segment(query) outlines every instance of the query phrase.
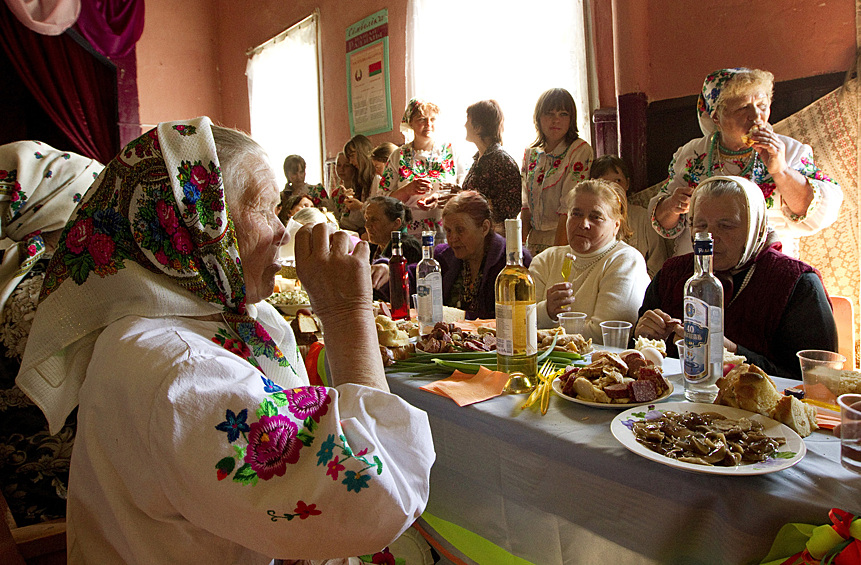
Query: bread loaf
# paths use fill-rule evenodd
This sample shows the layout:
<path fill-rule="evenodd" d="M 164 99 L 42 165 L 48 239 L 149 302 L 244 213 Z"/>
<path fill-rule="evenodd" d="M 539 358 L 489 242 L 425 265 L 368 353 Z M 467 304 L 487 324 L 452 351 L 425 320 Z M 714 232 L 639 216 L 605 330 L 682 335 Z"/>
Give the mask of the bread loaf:
<path fill-rule="evenodd" d="M 806 437 L 818 428 L 816 421 L 816 409 L 794 398 L 781 394 L 770 377 L 761 369 L 755 365 L 741 364 L 735 367 L 726 375 L 717 380 L 719 392 L 714 403 L 738 408 L 763 415 L 785 424 L 801 436 Z"/>

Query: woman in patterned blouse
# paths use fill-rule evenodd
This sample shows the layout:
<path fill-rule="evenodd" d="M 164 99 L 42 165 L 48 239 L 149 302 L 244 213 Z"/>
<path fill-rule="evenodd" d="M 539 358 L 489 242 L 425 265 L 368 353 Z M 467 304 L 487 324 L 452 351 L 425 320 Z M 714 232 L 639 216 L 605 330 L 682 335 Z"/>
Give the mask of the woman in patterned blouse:
<path fill-rule="evenodd" d="M 494 100 L 484 100 L 467 107 L 466 140 L 475 144 L 478 150 L 474 157 L 474 163 L 467 173 L 463 183 L 463 190 L 476 190 L 486 197 L 491 207 L 494 230 L 504 235 L 504 219 L 517 217 L 521 207 L 521 182 L 519 169 L 513 158 L 502 149 L 503 113 L 498 103 Z"/>
<path fill-rule="evenodd" d="M 534 255 L 551 246 L 567 244 L 566 228 L 567 212 L 565 205 L 567 195 L 578 182 L 587 178 L 593 154 L 592 149 L 587 142 L 579 138 L 576 120 L 576 109 L 573 98 L 566 89 L 555 88 L 542 93 L 536 105 L 533 117 L 538 139 L 525 151 L 521 173 L 522 179 L 522 210 L 523 238 L 529 249 Z"/>
<path fill-rule="evenodd" d="M 380 189 L 383 195 L 390 196 L 402 201 L 411 209 L 413 219 L 407 227 L 408 233 L 419 238 L 422 231 L 431 230 L 442 236 L 441 212 L 442 194 L 437 191 L 449 189 L 458 182 L 458 173 L 451 143 L 438 142 L 433 139 L 436 118 L 439 112 L 438 105 L 418 99 L 412 99 L 408 104 L 401 122 L 402 131 L 412 131 L 414 135 L 413 141 L 406 143 L 391 155 L 381 178 Z"/>

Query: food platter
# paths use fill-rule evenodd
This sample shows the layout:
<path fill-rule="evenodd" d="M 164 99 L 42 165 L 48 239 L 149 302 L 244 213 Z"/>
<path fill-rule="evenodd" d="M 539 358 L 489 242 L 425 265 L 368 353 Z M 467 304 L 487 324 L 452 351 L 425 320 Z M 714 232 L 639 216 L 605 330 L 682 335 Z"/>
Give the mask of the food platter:
<path fill-rule="evenodd" d="M 627 449 L 647 459 L 682 470 L 707 474 L 744 476 L 768 474 L 786 469 L 798 463 L 806 453 L 806 447 L 801 437 L 788 427 L 772 419 L 744 410 L 720 405 L 671 401 L 647 410 L 632 408 L 617 415 L 611 423 L 611 433 Z M 635 422 L 660 417 L 662 412 L 666 411 L 699 413 L 714 412 L 735 419 L 745 417 L 763 424 L 765 435 L 776 438 L 783 438 L 786 442 L 778 450 L 777 457 L 773 456 L 763 462 L 741 464 L 733 467 L 708 466 L 680 461 L 660 454 L 637 442 L 630 426 Z"/>
<path fill-rule="evenodd" d="M 673 393 L 674 389 L 673 383 L 668 381 L 669 389 L 662 395 L 656 399 L 648 402 L 636 403 L 609 403 L 595 402 L 583 400 L 567 395 L 562 392 L 562 382 L 558 376 L 552 383 L 553 390 L 557 395 L 566 400 L 579 404 L 600 409 L 621 410 L 649 405 L 661 402 L 667 399 Z"/>

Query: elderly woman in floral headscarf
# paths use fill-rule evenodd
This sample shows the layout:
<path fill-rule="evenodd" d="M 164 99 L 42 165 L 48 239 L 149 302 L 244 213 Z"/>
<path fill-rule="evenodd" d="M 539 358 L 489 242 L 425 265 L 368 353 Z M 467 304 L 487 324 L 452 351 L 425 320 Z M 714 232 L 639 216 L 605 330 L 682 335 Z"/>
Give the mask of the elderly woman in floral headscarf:
<path fill-rule="evenodd" d="M 704 136 L 681 147 L 674 156 L 669 168 L 669 179 L 650 203 L 649 209 L 653 227 L 666 238 L 677 238 L 676 254 L 690 252 L 691 247 L 687 221 L 693 188 L 701 182 L 715 175 L 736 175 L 749 179 L 759 186 L 768 209 L 768 218 L 787 254 L 797 257 L 797 238 L 815 233 L 833 223 L 837 217 L 843 196 L 841 189 L 814 164 L 812 148 L 791 138 L 776 134 L 768 122 L 773 88 L 773 75 L 766 71 L 743 68 L 720 69 L 706 77 L 698 102 L 699 123 Z"/>
<path fill-rule="evenodd" d="M 437 141 L 433 138 L 439 107 L 433 103 L 413 98 L 408 104 L 401 122 L 401 130 L 406 133 L 412 131 L 413 139 L 391 154 L 382 175 L 379 185 L 382 195 L 397 198 L 411 209 L 413 219 L 407 226 L 408 233 L 420 239 L 422 231 L 434 231 L 442 236 L 441 211 L 447 196 L 436 192 L 441 189 L 450 191 L 463 177 L 458 169 L 451 143 Z"/>
<path fill-rule="evenodd" d="M 30 330 L 47 263 L 54 251 L 62 228 L 103 166 L 92 159 L 68 152 L 62 152 L 37 141 L 20 141 L 0 146 L 0 237 L 5 247 L 0 264 L 0 333 L 2 354 L 0 368 L 0 485 L 18 526 L 64 517 L 66 513 L 66 493 L 71 452 L 75 433 L 75 418 L 71 415 L 54 436 L 47 432 L 47 422 L 39 409 L 14 383 Z"/>
<path fill-rule="evenodd" d="M 765 204 L 759 187 L 747 179 L 735 176 L 715 176 L 700 184 L 692 196 L 691 209 L 693 231 L 711 233 L 714 239 L 713 270 L 724 288 L 724 346 L 731 352 L 742 356 L 771 375 L 800 380 L 801 373 L 796 354 L 801 349 L 837 350 L 837 334 L 830 304 L 819 273 L 816 269 L 781 252 L 774 232 L 768 224 Z M 693 253 L 667 260 L 646 290 L 634 335 L 655 339 L 665 339 L 682 333 L 683 308 L 685 283 L 694 271 Z"/>
<path fill-rule="evenodd" d="M 285 230 L 276 213 L 280 194 L 271 165 L 261 147 L 240 132 L 213 126 L 206 117 L 163 124 L 132 142 L 103 171 L 65 231 L 47 273 L 39 306 L 17 384 L 43 409 L 54 432 L 78 404 L 78 431 L 73 456 L 68 508 L 69 561 L 84 563 L 269 563 L 271 558 L 310 559 L 335 558 L 379 551 L 406 529 L 424 509 L 434 454 L 426 415 L 388 392 L 378 350 L 372 307 L 367 243 L 360 243 L 351 256 L 348 235 L 321 224 L 298 231 L 295 246 L 297 272 L 326 331 L 332 389 L 310 385 L 290 327 L 265 298 L 273 292 L 278 247 Z"/>

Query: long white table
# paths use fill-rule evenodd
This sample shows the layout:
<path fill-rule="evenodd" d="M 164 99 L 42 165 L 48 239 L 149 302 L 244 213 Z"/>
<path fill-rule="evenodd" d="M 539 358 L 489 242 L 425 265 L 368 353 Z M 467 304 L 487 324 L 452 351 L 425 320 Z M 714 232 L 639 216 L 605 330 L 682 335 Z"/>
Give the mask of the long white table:
<path fill-rule="evenodd" d="M 387 378 L 392 391 L 429 414 L 437 456 L 431 475 L 431 489 L 428 511 L 488 539 L 513 554 L 539 565 L 594 563 L 635 564 L 753 564 L 766 555 L 779 528 L 787 522 L 823 523 L 828 520 L 828 511 L 835 506 L 861 515 L 861 476 L 844 469 L 839 462 L 839 440 L 828 431 L 816 432 L 805 440 L 808 454 L 794 467 L 766 475 L 747 477 L 710 475 L 683 471 L 650 461 L 626 450 L 612 435 L 608 426 L 619 411 L 582 406 L 554 395 L 546 416 L 534 409 L 520 410 L 526 397 L 505 395 L 461 409 L 452 401 L 417 388 L 442 376 L 415 376 L 395 372 Z M 665 374 L 676 388 L 669 401 L 684 401 L 678 360 L 665 359 Z M 776 379 L 779 387 L 795 385 L 793 381 Z"/>

